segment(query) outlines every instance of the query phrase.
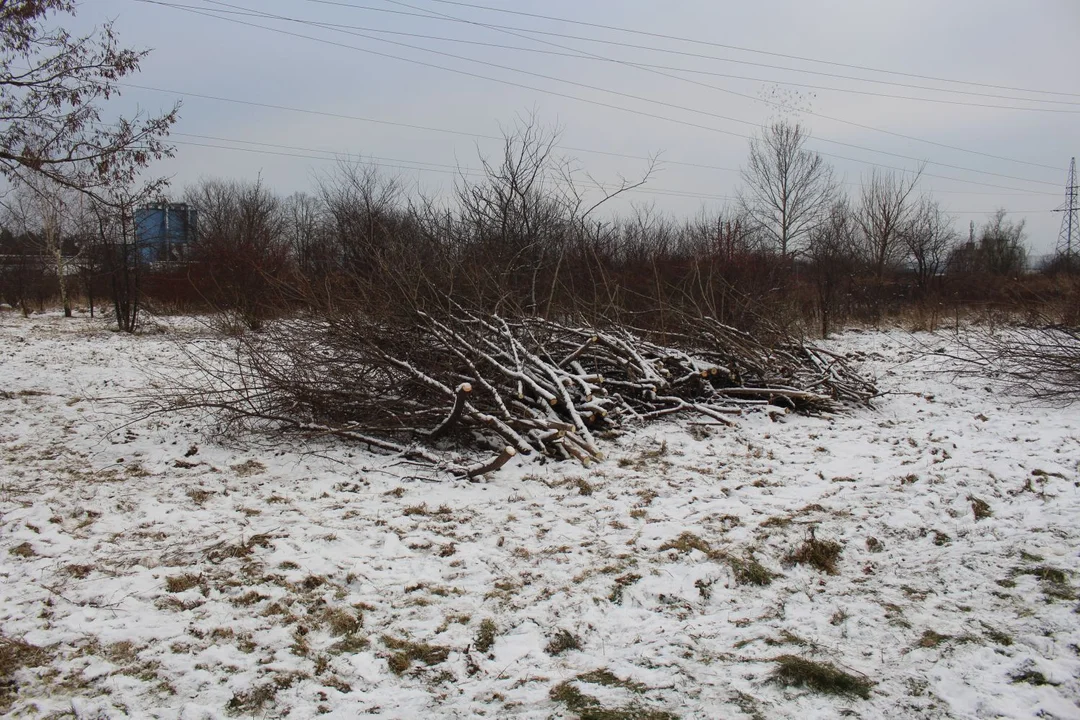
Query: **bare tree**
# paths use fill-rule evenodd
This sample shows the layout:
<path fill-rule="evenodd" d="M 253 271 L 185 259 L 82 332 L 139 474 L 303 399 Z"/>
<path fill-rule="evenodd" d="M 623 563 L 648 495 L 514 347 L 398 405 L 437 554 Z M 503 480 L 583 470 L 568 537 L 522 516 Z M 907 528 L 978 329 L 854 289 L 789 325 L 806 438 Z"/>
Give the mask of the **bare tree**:
<path fill-rule="evenodd" d="M 199 213 L 198 239 L 192 255 L 207 270 L 212 288 L 210 300 L 222 310 L 236 312 L 241 323 L 251 329 L 259 329 L 266 317 L 273 312 L 279 283 L 289 269 L 289 249 L 286 237 L 286 219 L 280 199 L 265 187 L 260 179 L 252 183 L 207 180 L 187 190 L 185 198 Z"/>
<path fill-rule="evenodd" d="M 176 119 L 178 106 L 158 116 L 141 114 L 103 124 L 101 104 L 119 93 L 119 80 L 137 71 L 147 52 L 120 48 L 111 24 L 81 37 L 47 25 L 57 14 L 75 14 L 75 0 L 1 0 L 0 5 L 0 173 L 14 184 L 38 179 L 105 199 L 110 186 L 130 183 L 150 161 L 173 154 L 162 139 Z"/>
<path fill-rule="evenodd" d="M 696 255 L 709 255 L 726 264 L 734 263 L 737 259 L 752 254 L 757 248 L 756 239 L 751 231 L 751 223 L 739 208 L 731 208 L 708 214 L 704 210 L 696 217 L 687 223 L 683 231 L 685 241 Z"/>
<path fill-rule="evenodd" d="M 944 269 L 949 256 L 957 242 L 957 234 L 952 224 L 952 220 L 933 199 L 924 196 L 914 210 L 907 224 L 899 231 L 910 260 L 914 265 L 918 294 L 924 298 L 929 294 L 936 279 Z"/>
<path fill-rule="evenodd" d="M 318 198 L 300 191 L 284 200 L 283 209 L 285 217 L 285 232 L 293 260 L 301 274 L 310 281 L 323 278 L 328 274 L 333 266 L 333 251 L 328 240 L 322 206 Z"/>
<path fill-rule="evenodd" d="M 36 239 L 28 237 L 22 229 L 20 222 L 5 207 L 0 232 L 0 254 L 3 258 L 3 262 L 0 266 L 0 300 L 14 307 L 19 308 L 24 316 L 28 316 L 30 312 L 30 300 L 34 290 L 42 281 L 42 265 L 40 256 L 36 248 Z"/>
<path fill-rule="evenodd" d="M 113 189 L 106 200 L 92 205 L 96 224 L 98 241 L 102 249 L 104 269 L 109 279 L 109 288 L 118 329 L 123 332 L 133 333 L 140 327 L 142 264 L 136 234 L 134 215 L 135 207 L 146 199 L 119 189 Z"/>
<path fill-rule="evenodd" d="M 558 263 L 562 253 L 561 242 L 574 229 L 573 210 L 580 202 L 560 179 L 566 176 L 567 161 L 554 153 L 560 130 L 556 127 L 546 127 L 532 114 L 519 118 L 515 129 L 505 131 L 501 157 L 496 160 L 480 155 L 484 176 L 479 182 L 469 182 L 463 175 L 457 185 L 457 196 L 461 221 L 468 234 L 467 260 L 463 267 L 475 292 L 493 299 L 512 298 L 517 301 L 530 301 L 534 307 L 539 303 L 537 293 L 543 286 L 541 273 Z"/>
<path fill-rule="evenodd" d="M 71 225 L 71 241 L 76 251 L 75 256 L 72 260 L 88 307 L 91 319 L 95 317 L 98 285 L 104 270 L 104 253 L 105 249 L 100 241 L 94 209 L 95 201 L 83 195 L 78 195 L 73 202 L 70 213 Z"/>
<path fill-rule="evenodd" d="M 1007 219 L 1007 211 L 999 208 L 983 226 L 979 242 L 983 270 L 991 275 L 1016 277 L 1027 269 L 1027 250 L 1025 242 L 1026 236 L 1024 229 L 1027 222 L 1022 219 L 1017 222 Z"/>
<path fill-rule="evenodd" d="M 921 168 L 912 173 L 898 173 L 884 170 L 874 167 L 863 180 L 859 207 L 856 217 L 861 230 L 863 250 L 870 268 L 879 280 L 883 278 L 886 270 L 902 259 L 904 247 L 901 232 L 910 220 L 915 209 L 913 193 L 922 173 Z"/>
<path fill-rule="evenodd" d="M 2 206 L 4 230 L 3 256 L 4 280 L 3 294 L 6 301 L 20 308 L 24 317 L 31 313 L 31 302 L 36 294 L 39 304 L 43 305 L 48 263 L 43 248 L 40 220 L 29 206 L 26 192 L 18 192 L 7 195 Z"/>
<path fill-rule="evenodd" d="M 63 224 L 71 214 L 84 215 L 85 205 L 64 195 L 77 192 L 92 201 L 97 236 L 112 249 L 135 247 L 131 198 L 154 195 L 168 182 L 163 179 L 149 180 L 139 192 L 131 192 L 141 171 L 153 160 L 172 155 L 173 149 L 163 141 L 177 117 L 178 105 L 158 115 L 142 113 L 102 122 L 104 104 L 119 93 L 120 80 L 136 72 L 148 52 L 121 48 L 111 23 L 79 37 L 52 25 L 57 16 L 76 14 L 75 0 L 0 0 L 0 172 L 11 184 L 36 194 L 44 242 L 57 268 L 58 285 L 66 314 L 70 314 Z M 116 316 L 121 329 L 134 330 L 137 320 L 137 298 L 133 311 L 126 300 Z M 117 257 L 108 261 L 114 281 L 114 301 L 119 302 L 116 286 Z M 113 241 L 127 237 L 118 247 Z"/>
<path fill-rule="evenodd" d="M 805 148 L 809 135 L 802 125 L 781 121 L 764 128 L 751 141 L 748 161 L 741 174 L 747 188 L 739 191 L 739 202 L 745 214 L 757 225 L 767 241 L 783 256 L 794 255 L 817 224 L 828 207 L 836 188 L 831 167 L 819 155 Z"/>
<path fill-rule="evenodd" d="M 847 197 L 841 197 L 834 201 L 823 221 L 815 227 L 810 235 L 806 256 L 810 264 L 810 272 L 816 290 L 822 337 L 828 337 L 838 301 L 846 288 L 850 283 L 858 267 L 857 248 L 857 225 Z"/>
<path fill-rule="evenodd" d="M 465 237 L 462 268 L 466 281 L 478 295 L 499 302 L 507 300 L 550 309 L 556 285 L 566 264 L 571 239 L 590 236 L 593 213 L 612 199 L 647 182 L 654 167 L 651 160 L 639 179 L 620 178 L 619 182 L 609 186 L 578 170 L 571 159 L 560 157 L 554 151 L 560 133 L 557 127 L 543 127 L 534 113 L 520 117 L 515 129 L 504 131 L 501 159 L 497 161 L 481 156 L 484 176 L 479 182 L 469 182 L 463 175 L 457 185 L 458 218 Z"/>
<path fill-rule="evenodd" d="M 318 179 L 318 194 L 327 213 L 328 229 L 332 236 L 343 270 L 360 275 L 378 273 L 387 254 L 394 252 L 394 246 L 401 238 L 397 230 L 400 222 L 403 188 L 396 178 L 383 175 L 376 167 L 361 160 L 341 159 L 332 173 Z"/>
<path fill-rule="evenodd" d="M 42 234 L 48 254 L 53 262 L 64 316 L 68 318 L 72 317 L 72 312 L 67 285 L 68 265 L 64 250 L 64 222 L 66 211 L 63 197 L 58 194 L 50 198 L 43 196 L 39 197 L 40 202 L 39 206 L 42 224 Z"/>
<path fill-rule="evenodd" d="M 16 187 L 13 193 L 9 194 L 4 203 L 8 217 L 18 225 L 28 240 L 37 239 L 37 251 L 48 260 L 55 278 L 65 317 L 71 317 L 72 311 L 67 280 L 74 250 L 69 241 L 78 205 L 70 190 L 42 178 L 34 177 L 28 179 Z"/>

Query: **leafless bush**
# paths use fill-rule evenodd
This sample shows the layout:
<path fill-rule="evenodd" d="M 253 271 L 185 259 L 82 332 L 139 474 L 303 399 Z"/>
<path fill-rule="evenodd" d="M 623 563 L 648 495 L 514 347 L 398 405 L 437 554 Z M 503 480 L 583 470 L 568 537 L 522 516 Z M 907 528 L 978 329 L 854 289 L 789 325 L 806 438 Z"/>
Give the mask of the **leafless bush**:
<path fill-rule="evenodd" d="M 286 219 L 281 200 L 259 181 L 248 183 L 207 180 L 187 190 L 186 201 L 199 212 L 198 238 L 190 255 L 196 262 L 191 274 L 198 278 L 210 302 L 220 309 L 235 316 L 241 325 L 257 330 L 267 317 L 272 317 L 277 311 L 276 302 L 281 298 L 280 287 L 291 267 L 286 236 Z"/>
<path fill-rule="evenodd" d="M 809 262 L 810 274 L 816 290 L 822 337 L 828 337 L 833 317 L 840 314 L 839 304 L 842 296 L 850 293 L 850 287 L 858 266 L 856 233 L 857 225 L 846 198 L 840 198 L 835 201 L 822 222 L 810 234 L 806 255 Z"/>

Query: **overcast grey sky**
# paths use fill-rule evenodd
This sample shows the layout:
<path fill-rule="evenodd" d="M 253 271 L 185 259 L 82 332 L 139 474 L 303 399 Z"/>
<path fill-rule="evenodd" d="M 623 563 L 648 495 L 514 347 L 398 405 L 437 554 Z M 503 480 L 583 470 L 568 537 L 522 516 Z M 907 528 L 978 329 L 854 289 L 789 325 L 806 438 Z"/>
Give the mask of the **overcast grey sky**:
<path fill-rule="evenodd" d="M 154 49 L 134 83 L 172 92 L 126 89 L 121 108 L 133 103 L 154 111 L 184 101 L 176 131 L 177 157 L 155 167 L 155 172 L 172 176 L 176 193 L 201 177 L 262 178 L 283 193 L 311 188 L 315 174 L 332 169 L 335 153 L 375 157 L 413 188 L 444 193 L 453 179 L 452 167 L 476 168 L 478 152 L 494 153 L 498 143 L 471 135 L 495 136 L 519 114 L 535 108 L 543 122 L 561 126 L 563 151 L 603 184 L 642 173 L 646 162 L 592 151 L 639 157 L 660 153 L 661 165 L 644 191 L 625 196 L 618 209 L 645 202 L 679 217 L 718 207 L 735 191 L 750 132 L 782 111 L 766 102 L 798 90 L 799 120 L 813 130 L 812 148 L 827 155 L 851 193 L 872 164 L 911 169 L 927 161 L 922 188 L 940 200 L 963 228 L 1001 206 L 1027 219 L 1030 243 L 1037 254 L 1053 250 L 1069 157 L 1080 152 L 1079 3 L 1075 0 L 817 0 L 757 0 L 750 2 L 627 0 L 475 0 L 491 8 L 552 16 L 560 21 L 429 0 L 173 0 L 205 14 L 131 0 L 84 0 L 77 22 L 83 28 L 112 18 L 124 44 Z M 193 97 L 190 93 L 310 111 L 300 112 Z M 657 35 L 626 33 L 596 25 L 615 26 Z M 422 129 L 365 121 L 358 118 L 427 127 Z M 670 68 L 647 70 L 626 63 Z"/>

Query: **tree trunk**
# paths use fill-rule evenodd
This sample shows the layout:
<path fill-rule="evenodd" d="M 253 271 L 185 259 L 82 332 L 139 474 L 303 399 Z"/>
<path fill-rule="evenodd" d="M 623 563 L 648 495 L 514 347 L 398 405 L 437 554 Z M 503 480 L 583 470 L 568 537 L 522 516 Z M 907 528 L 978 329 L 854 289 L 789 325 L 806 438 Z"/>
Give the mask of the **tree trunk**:
<path fill-rule="evenodd" d="M 93 275 L 88 272 L 84 275 L 84 287 L 87 297 L 89 308 L 89 312 L 92 320 L 95 316 L 95 301 L 93 283 L 94 285 L 94 280 Z"/>
<path fill-rule="evenodd" d="M 55 246 L 55 256 L 59 290 L 65 319 L 72 317 L 72 310 L 70 304 L 67 290 L 66 275 L 61 243 L 57 242 Z"/>
<path fill-rule="evenodd" d="M 65 318 L 70 318 L 72 314 L 67 291 L 65 264 L 63 254 L 63 241 L 55 218 L 51 210 L 45 213 L 44 224 L 44 232 L 48 248 L 52 252 L 55 264 L 59 290 Z"/>

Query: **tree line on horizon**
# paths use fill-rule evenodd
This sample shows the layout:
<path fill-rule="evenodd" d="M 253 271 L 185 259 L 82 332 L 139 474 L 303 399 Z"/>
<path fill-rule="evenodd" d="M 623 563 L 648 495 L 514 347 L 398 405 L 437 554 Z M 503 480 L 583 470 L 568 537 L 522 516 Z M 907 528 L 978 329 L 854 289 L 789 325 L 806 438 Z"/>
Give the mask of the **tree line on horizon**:
<path fill-rule="evenodd" d="M 479 311 L 513 308 L 515 313 L 578 315 L 663 328 L 673 309 L 688 309 L 745 327 L 763 313 L 790 325 L 817 325 L 823 335 L 846 318 L 874 320 L 913 306 L 932 313 L 961 304 L 1074 297 L 1069 285 L 1030 281 L 1024 224 L 1001 210 L 963 236 L 942 206 L 919 187 L 921 167 L 905 172 L 872 168 L 853 193 L 845 193 L 824 158 L 807 148 L 808 130 L 788 120 L 770 123 L 751 139 L 736 203 L 680 221 L 644 204 L 621 216 L 607 211 L 610 200 L 647 183 L 654 168 L 651 162 L 639 178 L 605 190 L 555 151 L 558 132 L 525 115 L 506 137 L 499 156 L 483 158 L 479 179 L 460 175 L 449 202 L 407 194 L 401 181 L 360 162 L 343 161 L 309 192 L 282 197 L 260 180 L 201 180 L 177 197 L 198 210 L 198 231 L 181 264 L 148 264 L 140 247 L 135 216 L 138 207 L 166 199 L 167 179 L 145 177 L 153 162 L 175 153 L 166 140 L 180 108 L 105 121 L 104 106 L 147 54 L 121 47 L 110 25 L 77 37 L 51 25 L 52 17 L 76 12 L 72 0 L 15 0 L 0 5 L 0 173 L 9 185 L 0 206 L 0 301 L 27 313 L 57 300 L 69 316 L 76 298 L 91 305 L 105 299 L 121 330 L 135 331 L 144 300 L 160 310 L 227 310 L 249 329 L 298 309 L 350 302 L 371 310 L 452 298 Z M 1072 258 L 1058 258 L 1042 269 L 1059 276 L 1074 276 Z"/>
<path fill-rule="evenodd" d="M 1029 261 L 1024 225 L 1000 210 L 962 235 L 944 207 L 919 187 L 921 168 L 907 173 L 872 168 L 852 195 L 844 192 L 824 158 L 805 147 L 809 136 L 801 125 L 781 120 L 763 128 L 751 141 L 736 201 L 724 209 L 680 221 L 643 204 L 624 216 L 598 213 L 605 203 L 648 182 L 652 169 L 596 196 L 581 187 L 569 161 L 555 153 L 557 132 L 526 116 L 506 139 L 497 159 L 482 158 L 482 178 L 457 180 L 451 203 L 407 195 L 402 181 L 360 161 L 341 160 L 335 170 L 319 177 L 312 192 L 281 196 L 261 181 L 207 179 L 190 186 L 177 198 L 198 211 L 197 231 L 180 264 L 146 265 L 134 234 L 132 204 L 102 207 L 74 190 L 57 188 L 45 200 L 39 191 L 18 190 L 9 197 L 0 220 L 0 298 L 26 312 L 57 297 L 70 309 L 69 293 L 88 301 L 117 295 L 145 295 L 160 308 L 234 310 L 249 328 L 320 296 L 360 297 L 377 305 L 429 283 L 481 308 L 510 304 L 531 312 L 597 312 L 614 308 L 655 316 L 664 304 L 696 303 L 725 322 L 746 323 L 757 306 L 815 326 L 825 335 L 846 318 L 873 320 L 910 306 L 940 307 L 947 303 L 998 300 L 1024 283 Z M 1040 269 L 1050 273 L 1071 270 L 1059 262 Z"/>

